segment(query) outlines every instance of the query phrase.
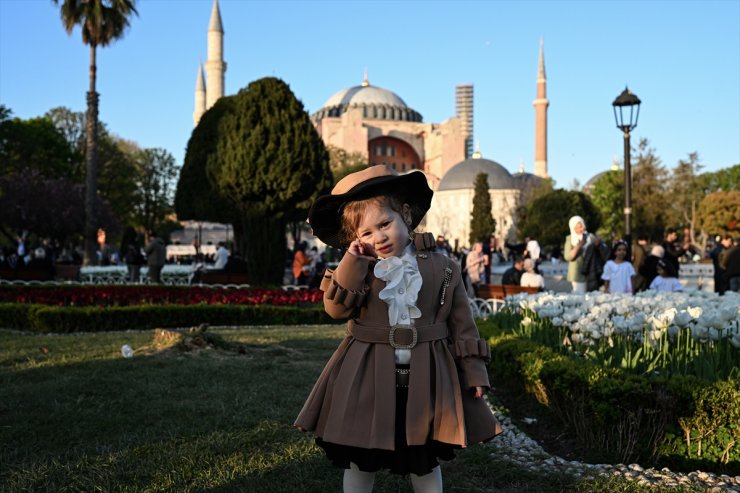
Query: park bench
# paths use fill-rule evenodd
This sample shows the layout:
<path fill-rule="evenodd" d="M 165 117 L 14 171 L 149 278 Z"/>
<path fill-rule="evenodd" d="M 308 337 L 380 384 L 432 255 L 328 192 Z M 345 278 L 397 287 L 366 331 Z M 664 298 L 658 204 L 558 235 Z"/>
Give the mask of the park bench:
<path fill-rule="evenodd" d="M 48 269 L 42 269 L 26 268 L 14 269 L 4 266 L 0 268 L 0 279 L 11 281 L 50 281 L 54 279 L 53 273 Z"/>
<path fill-rule="evenodd" d="M 57 264 L 55 268 L 56 272 L 55 279 L 62 281 L 80 281 L 80 274 L 81 266 L 77 264 Z"/>
<path fill-rule="evenodd" d="M 240 273 L 226 272 L 218 270 L 211 271 L 206 271 L 201 273 L 200 280 L 200 284 L 220 284 L 225 285 L 229 284 L 238 285 L 243 285 L 248 284 L 248 275 L 245 273 Z"/>
<path fill-rule="evenodd" d="M 514 285 L 482 284 L 478 288 L 478 297 L 484 299 L 495 299 L 504 300 L 508 296 L 523 293 L 534 294 L 540 292 L 539 288 Z"/>

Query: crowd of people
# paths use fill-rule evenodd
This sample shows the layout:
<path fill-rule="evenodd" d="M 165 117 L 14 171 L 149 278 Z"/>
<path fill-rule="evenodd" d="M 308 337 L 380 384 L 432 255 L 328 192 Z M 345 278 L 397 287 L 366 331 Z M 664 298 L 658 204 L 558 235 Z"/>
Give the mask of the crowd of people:
<path fill-rule="evenodd" d="M 504 264 L 511 265 L 501 276 L 501 284 L 533 287 L 544 290 L 545 282 L 539 268 L 542 262 L 568 262 L 567 279 L 571 284 L 573 292 L 582 293 L 595 291 L 618 292 L 637 292 L 649 289 L 664 291 L 679 291 L 683 289 L 678 277 L 681 264 L 701 260 L 700 249 L 691 242 L 687 228 L 681 237 L 675 229 L 668 229 L 661 241 L 652 242 L 640 235 L 631 246 L 618 239 L 610 245 L 597 235 L 587 231 L 585 221 L 578 215 L 569 220 L 569 231 L 562 248 L 549 248 L 547 255 L 535 238 L 527 237 L 520 243 L 502 242 L 493 234 L 487 242 L 476 242 L 469 248 L 453 249 L 444 235 L 437 235 L 434 250 L 458 261 L 470 297 L 476 296 L 480 285 L 494 283 L 492 268 Z M 124 234 L 120 249 L 112 248 L 100 234 L 96 260 L 100 266 L 126 265 L 128 282 L 141 282 L 141 268 L 147 265 L 149 282 L 162 283 L 161 272 L 168 260 L 164 239 L 151 231 L 148 236 L 131 231 Z M 83 254 L 81 248 L 58 245 L 49 240 L 41 240 L 30 246 L 27 231 L 17 235 L 15 247 L 0 248 L 0 267 L 17 270 L 22 269 L 48 270 L 52 278 L 57 264 L 82 264 Z M 287 283 L 318 288 L 326 266 L 339 261 L 342 251 L 328 246 L 323 252 L 303 241 L 298 241 L 286 258 Z M 740 290 L 740 251 L 737 238 L 727 235 L 717 236 L 706 252 L 706 258 L 714 267 L 714 290 L 719 293 Z M 247 273 L 247 265 L 242 256 L 223 241 L 218 243 L 214 254 L 204 254 L 194 239 L 195 255 L 177 260 L 191 265 L 190 284 L 198 283 L 203 272 L 213 270 L 234 273 Z"/>
<path fill-rule="evenodd" d="M 683 238 L 679 238 L 678 232 L 672 228 L 667 229 L 662 241 L 650 244 L 647 237 L 640 235 L 632 246 L 621 240 L 616 240 L 610 248 L 596 235 L 587 232 L 585 221 L 579 216 L 573 216 L 569 222 L 570 233 L 565 239 L 563 250 L 565 259 L 568 263 L 567 280 L 571 283 L 573 292 L 580 293 L 601 290 L 612 293 L 634 293 L 649 289 L 659 291 L 683 291 L 683 286 L 678 279 L 681 263 L 701 260 L 700 249 L 692 243 L 688 229 L 684 230 Z M 710 250 L 709 256 L 714 264 L 714 291 L 722 294 L 728 290 L 737 291 L 740 287 L 740 237 L 734 240 L 730 235 L 716 237 L 716 246 Z"/>

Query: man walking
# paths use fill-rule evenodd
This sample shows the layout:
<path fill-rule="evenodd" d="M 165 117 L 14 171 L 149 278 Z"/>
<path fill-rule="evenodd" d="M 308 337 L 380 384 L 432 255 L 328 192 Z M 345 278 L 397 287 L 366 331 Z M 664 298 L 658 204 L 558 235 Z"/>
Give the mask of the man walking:
<path fill-rule="evenodd" d="M 145 249 L 145 253 L 147 254 L 148 276 L 151 283 L 161 284 L 161 273 L 165 263 L 166 257 L 166 248 L 164 242 L 156 233 L 152 232 L 150 235 L 150 240 Z"/>

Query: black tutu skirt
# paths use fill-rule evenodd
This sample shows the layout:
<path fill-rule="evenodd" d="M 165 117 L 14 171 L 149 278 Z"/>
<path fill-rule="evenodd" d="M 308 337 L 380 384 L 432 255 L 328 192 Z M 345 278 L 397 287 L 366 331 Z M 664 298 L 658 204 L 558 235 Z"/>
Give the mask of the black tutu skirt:
<path fill-rule="evenodd" d="M 396 393 L 395 444 L 395 450 L 369 449 L 336 444 L 316 438 L 316 442 L 324 451 L 327 457 L 335 466 L 346 469 L 350 469 L 350 462 L 355 463 L 364 472 L 375 472 L 382 469 L 386 469 L 395 474 L 407 475 L 411 473 L 421 476 L 430 473 L 432 469 L 439 465 L 439 460 L 452 460 L 455 456 L 454 450 L 462 447 L 430 440 L 426 445 L 414 446 L 406 445 L 405 419 L 408 395 L 408 388 L 398 387 Z"/>

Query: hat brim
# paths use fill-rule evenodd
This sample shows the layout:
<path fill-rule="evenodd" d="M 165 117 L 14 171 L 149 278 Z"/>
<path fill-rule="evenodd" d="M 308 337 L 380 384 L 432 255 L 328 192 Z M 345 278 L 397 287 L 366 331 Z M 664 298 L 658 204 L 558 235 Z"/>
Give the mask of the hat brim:
<path fill-rule="evenodd" d="M 309 211 L 308 221 L 312 228 L 313 234 L 325 243 L 338 248 L 343 247 L 340 237 L 342 208 L 348 202 L 362 200 L 381 195 L 393 195 L 398 197 L 405 203 L 416 206 L 412 211 L 412 229 L 418 225 L 430 207 L 433 191 L 429 188 L 425 175 L 421 172 L 417 171 L 401 175 L 379 176 L 360 183 L 345 193 L 333 195 L 325 195 L 318 198 Z"/>

